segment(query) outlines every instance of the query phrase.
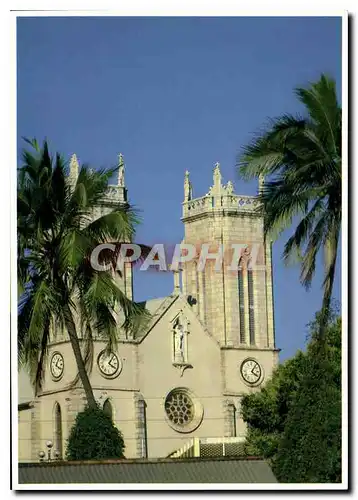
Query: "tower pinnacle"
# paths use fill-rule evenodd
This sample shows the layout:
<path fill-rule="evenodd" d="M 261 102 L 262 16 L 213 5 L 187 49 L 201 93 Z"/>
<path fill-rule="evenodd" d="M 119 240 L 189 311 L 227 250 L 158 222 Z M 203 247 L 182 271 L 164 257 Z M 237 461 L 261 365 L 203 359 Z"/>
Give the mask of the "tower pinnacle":
<path fill-rule="evenodd" d="M 125 170 L 124 158 L 121 152 L 118 156 L 118 168 L 119 166 L 118 175 L 118 186 L 124 187 L 125 185 L 125 176 L 124 178 Z"/>
<path fill-rule="evenodd" d="M 218 162 L 216 162 L 213 172 L 213 187 L 216 192 L 220 191 L 222 186 L 222 178 L 220 168 L 220 163 Z"/>
<path fill-rule="evenodd" d="M 76 154 L 73 154 L 71 157 L 70 163 L 69 178 L 70 183 L 74 186 L 76 184 L 79 173 L 79 165 L 78 160 Z"/>
<path fill-rule="evenodd" d="M 265 176 L 262 174 L 260 174 L 258 180 L 259 178 L 259 194 L 261 194 L 263 190 L 265 182 Z"/>
<path fill-rule="evenodd" d="M 189 178 L 189 172 L 187 169 L 185 173 L 184 184 L 184 201 L 188 201 L 192 199 L 192 185 Z"/>

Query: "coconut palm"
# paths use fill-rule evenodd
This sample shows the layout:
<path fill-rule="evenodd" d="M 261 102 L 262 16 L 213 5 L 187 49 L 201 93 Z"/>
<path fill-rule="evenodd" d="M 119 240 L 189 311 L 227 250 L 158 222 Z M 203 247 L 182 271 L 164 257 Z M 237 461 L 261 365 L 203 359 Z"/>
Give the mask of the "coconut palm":
<path fill-rule="evenodd" d="M 252 142 L 244 147 L 238 158 L 239 174 L 245 179 L 268 176 L 260 191 L 261 204 L 258 210 L 263 211 L 265 234 L 273 239 L 297 220 L 297 225 L 292 236 L 286 242 L 283 256 L 286 261 L 295 256 L 300 258 L 301 266 L 300 280 L 306 288 L 310 287 L 316 268 L 317 255 L 323 248 L 324 258 L 324 273 L 322 311 L 328 311 L 331 300 L 341 223 L 341 109 L 337 99 L 335 81 L 323 74 L 319 80 L 305 88 L 297 87 L 294 92 L 305 108 L 305 116 L 294 116 L 286 114 L 270 121 L 269 126 L 257 134 Z M 321 336 L 324 335 L 325 319 L 322 320 Z"/>
<path fill-rule="evenodd" d="M 132 329 L 143 313 L 143 308 L 128 299 L 116 284 L 116 274 L 113 270 L 98 272 L 91 267 L 89 257 L 92 251 L 98 244 L 110 241 L 121 242 L 133 240 L 137 218 L 130 206 L 116 205 L 109 213 L 93 221 L 93 214 L 106 193 L 108 182 L 116 169 L 94 171 L 85 165 L 81 167 L 76 182 L 71 184 L 65 170 L 65 162 L 58 153 L 53 160 L 49 154 L 47 141 L 41 149 L 35 141 L 29 141 L 34 151 L 23 151 L 24 166 L 18 171 L 18 278 L 19 300 L 18 329 L 18 349 L 20 365 L 27 367 L 37 393 L 41 387 L 51 331 L 67 331 L 78 368 L 78 376 L 82 383 L 89 406 L 93 408 L 96 404 L 87 372 L 91 365 L 94 334 L 106 341 L 110 350 L 116 345 L 119 326 L 127 330 Z M 123 317 L 123 325 L 118 325 L 118 317 Z M 109 256 L 103 256 L 108 262 Z"/>

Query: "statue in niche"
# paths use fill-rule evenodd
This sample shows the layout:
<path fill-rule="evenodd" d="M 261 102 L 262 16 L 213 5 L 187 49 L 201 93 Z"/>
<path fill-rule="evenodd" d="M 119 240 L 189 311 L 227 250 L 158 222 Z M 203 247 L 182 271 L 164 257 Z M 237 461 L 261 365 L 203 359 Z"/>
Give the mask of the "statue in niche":
<path fill-rule="evenodd" d="M 243 265 L 246 270 L 249 266 L 251 258 L 251 251 L 249 247 L 248 246 L 243 250 L 242 254 L 241 259 Z"/>
<path fill-rule="evenodd" d="M 183 326 L 179 324 L 176 334 L 175 354 L 176 359 L 177 357 L 182 361 L 184 361 L 184 335 Z"/>
<path fill-rule="evenodd" d="M 186 361 L 185 345 L 187 333 L 188 333 L 187 329 L 188 325 L 186 318 L 180 318 L 178 317 L 174 324 L 174 358 L 175 362 L 185 363 Z"/>

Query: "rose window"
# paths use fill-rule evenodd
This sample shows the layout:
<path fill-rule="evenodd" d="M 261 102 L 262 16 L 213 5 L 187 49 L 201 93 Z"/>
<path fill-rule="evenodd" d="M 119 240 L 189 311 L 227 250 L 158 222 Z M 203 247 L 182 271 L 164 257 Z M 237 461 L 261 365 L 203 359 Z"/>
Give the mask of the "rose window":
<path fill-rule="evenodd" d="M 194 409 L 194 405 L 191 399 L 188 394 L 183 391 L 172 391 L 167 397 L 165 403 L 165 410 L 170 421 L 174 424 L 178 426 L 184 426 L 192 422 L 195 413 Z"/>

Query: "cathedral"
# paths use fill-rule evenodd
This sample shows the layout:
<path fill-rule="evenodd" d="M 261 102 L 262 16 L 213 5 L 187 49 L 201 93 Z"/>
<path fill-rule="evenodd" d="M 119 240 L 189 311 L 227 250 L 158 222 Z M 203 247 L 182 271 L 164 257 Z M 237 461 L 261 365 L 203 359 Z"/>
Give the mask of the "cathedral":
<path fill-rule="evenodd" d="M 278 362 L 278 350 L 275 346 L 271 243 L 264 240 L 263 220 L 257 211 L 257 197 L 234 194 L 233 183 L 223 184 L 219 163 L 213 169 L 213 184 L 204 196 L 194 198 L 189 173 L 184 176 L 184 199 L 182 205 L 183 245 L 210 245 L 213 250 L 219 245 L 230 249 L 233 243 L 246 246 L 235 269 L 224 263 L 217 270 L 214 259 L 208 260 L 202 271 L 198 265 L 198 256 L 181 264 L 173 273 L 173 291 L 168 297 L 150 299 L 144 304 L 151 316 L 129 336 L 119 329 L 117 350 L 107 355 L 104 341 L 94 339 L 93 367 L 89 375 L 95 397 L 123 434 L 126 458 L 152 458 L 177 457 L 190 448 L 191 443 L 243 442 L 245 434 L 245 424 L 240 415 L 240 402 L 243 395 L 256 391 L 267 381 Z M 75 359 L 66 332 L 52 332 L 42 392 L 34 396 L 25 371 L 19 371 L 18 409 L 19 461 L 36 462 L 47 451 L 46 444 L 51 440 L 53 457 L 60 459 L 65 456 L 66 442 L 77 413 L 83 409 L 86 402 L 84 391 L 78 383 Z M 120 165 L 117 185 L 109 185 L 106 197 L 94 217 L 109 212 L 113 203 L 127 203 L 123 158 L 120 154 Z M 118 284 L 129 298 L 133 298 L 132 267 L 128 264 Z M 70 164 L 70 181 L 75 182 L 79 166 L 74 154 Z M 255 265 L 249 265 L 254 246 L 259 249 Z"/>

